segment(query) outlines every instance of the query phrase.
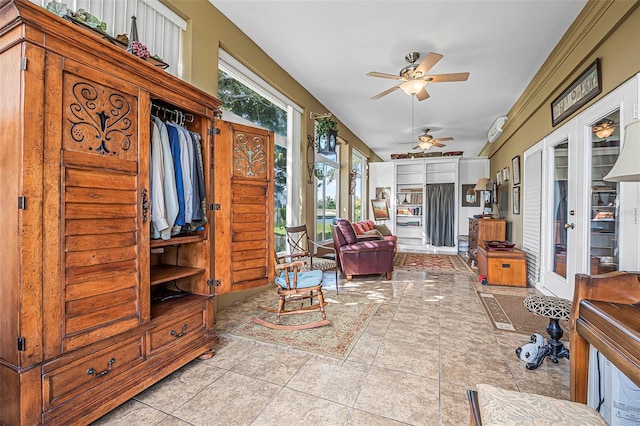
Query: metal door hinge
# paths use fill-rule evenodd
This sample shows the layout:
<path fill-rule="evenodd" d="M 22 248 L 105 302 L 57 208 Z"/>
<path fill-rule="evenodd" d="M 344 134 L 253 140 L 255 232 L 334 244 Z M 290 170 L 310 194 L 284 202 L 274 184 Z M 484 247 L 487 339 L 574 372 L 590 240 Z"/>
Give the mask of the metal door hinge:
<path fill-rule="evenodd" d="M 20 70 L 22 71 L 27 70 L 27 67 L 28 61 L 27 57 L 22 57 L 21 59 L 20 66 Z"/>
<path fill-rule="evenodd" d="M 208 207 L 209 210 L 221 210 L 221 205 L 218 203 L 211 203 L 213 204 L 209 204 Z"/>
<path fill-rule="evenodd" d="M 221 130 L 218 128 L 215 129 L 215 134 L 218 135 L 222 134 L 221 133 Z"/>
<path fill-rule="evenodd" d="M 209 136 L 214 136 L 212 135 L 219 133 L 215 131 L 218 129 L 210 128 L 206 130 L 208 131 L 207 132 Z"/>
<path fill-rule="evenodd" d="M 213 286 L 217 287 L 221 285 L 221 281 L 218 279 L 210 279 L 212 278 L 206 280 L 208 281 L 206 282 L 208 286 Z"/>
<path fill-rule="evenodd" d="M 18 199 L 18 209 L 21 210 L 25 210 L 26 208 L 26 197 L 22 196 L 19 196 Z"/>
<path fill-rule="evenodd" d="M 19 337 L 17 340 L 17 350 L 20 351 L 25 351 L 26 342 L 24 337 Z"/>

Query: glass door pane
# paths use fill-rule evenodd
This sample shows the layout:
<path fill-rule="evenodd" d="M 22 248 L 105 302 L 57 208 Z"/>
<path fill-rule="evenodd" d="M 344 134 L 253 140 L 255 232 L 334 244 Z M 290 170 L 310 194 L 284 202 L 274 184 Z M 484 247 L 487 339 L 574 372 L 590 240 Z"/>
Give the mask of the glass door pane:
<path fill-rule="evenodd" d="M 592 125 L 591 130 L 591 190 L 590 205 L 591 219 L 589 239 L 590 269 L 590 274 L 598 274 L 618 270 L 618 228 L 618 182 L 603 182 L 603 177 L 608 173 L 617 159 L 620 150 L 619 125 L 619 111 L 615 111 Z"/>
<path fill-rule="evenodd" d="M 552 241 L 553 246 L 552 251 L 554 253 L 553 272 L 565 278 L 566 278 L 567 247 L 567 238 L 568 228 L 564 225 L 568 224 L 568 140 L 565 140 L 554 147 L 554 174 L 553 197 L 554 237 Z"/>

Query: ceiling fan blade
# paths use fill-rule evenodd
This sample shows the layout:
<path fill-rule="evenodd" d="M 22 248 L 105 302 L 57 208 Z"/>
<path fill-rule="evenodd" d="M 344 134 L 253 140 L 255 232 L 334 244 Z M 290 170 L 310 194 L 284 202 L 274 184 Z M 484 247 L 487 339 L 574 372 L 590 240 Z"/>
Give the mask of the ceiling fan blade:
<path fill-rule="evenodd" d="M 377 72 L 373 72 L 373 71 L 366 74 L 369 76 L 383 78 L 400 80 L 404 80 L 401 76 L 392 74 Z"/>
<path fill-rule="evenodd" d="M 422 101 L 428 98 L 429 98 L 429 94 L 427 93 L 426 88 L 423 88 L 421 91 L 416 94 L 416 99 L 417 97 L 418 101 Z"/>
<path fill-rule="evenodd" d="M 440 147 L 444 147 L 447 145 L 443 144 L 442 144 L 434 140 L 434 141 L 431 142 L 433 146 Z"/>
<path fill-rule="evenodd" d="M 433 139 L 434 142 L 438 142 L 454 140 L 454 138 L 452 137 L 441 137 L 443 138 L 439 138 Z"/>
<path fill-rule="evenodd" d="M 426 75 L 429 70 L 438 62 L 443 58 L 443 55 L 431 52 L 430 51 L 414 72 L 414 76 L 422 76 Z"/>
<path fill-rule="evenodd" d="M 397 85 L 392 87 L 372 97 L 371 99 L 378 99 L 390 93 L 391 93 L 399 88 L 401 84 L 399 84 Z"/>
<path fill-rule="evenodd" d="M 469 76 L 469 72 L 464 72 L 462 73 L 457 73 L 443 74 L 431 75 L 421 78 L 431 83 L 441 82 L 445 82 L 466 81 Z"/>

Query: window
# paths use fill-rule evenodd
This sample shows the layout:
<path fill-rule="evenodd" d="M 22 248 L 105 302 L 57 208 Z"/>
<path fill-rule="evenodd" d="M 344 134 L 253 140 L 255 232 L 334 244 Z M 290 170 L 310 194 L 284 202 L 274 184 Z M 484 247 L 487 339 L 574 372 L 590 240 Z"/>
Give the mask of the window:
<path fill-rule="evenodd" d="M 363 182 L 363 178 L 366 168 L 367 160 L 362 154 L 355 150 L 352 150 L 352 168 L 350 174 L 350 193 L 352 201 L 352 222 L 364 221 L 367 205 L 364 201 L 366 196 L 365 189 Z"/>
<path fill-rule="evenodd" d="M 280 252 L 286 250 L 285 225 L 299 222 L 299 217 L 294 217 L 294 212 L 300 212 L 299 203 L 293 193 L 294 182 L 300 182 L 300 172 L 292 166 L 298 163 L 300 149 L 291 142 L 299 137 L 301 116 L 299 107 L 294 105 L 269 85 L 225 52 L 220 52 L 218 75 L 219 89 L 218 95 L 223 104 L 223 116 L 225 120 L 256 126 L 275 132 L 274 161 L 274 217 L 275 249 Z"/>

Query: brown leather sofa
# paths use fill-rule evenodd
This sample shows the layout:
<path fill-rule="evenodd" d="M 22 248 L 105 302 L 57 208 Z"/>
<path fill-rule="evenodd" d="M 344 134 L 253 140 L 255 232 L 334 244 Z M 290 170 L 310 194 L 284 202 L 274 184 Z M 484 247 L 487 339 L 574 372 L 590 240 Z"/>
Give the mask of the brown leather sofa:
<path fill-rule="evenodd" d="M 348 281 L 350 281 L 354 275 L 367 275 L 385 273 L 387 279 L 391 279 L 394 266 L 395 242 L 391 240 L 379 239 L 375 237 L 363 239 L 358 237 L 350 221 L 343 219 L 337 219 L 332 230 L 334 246 L 337 252 L 339 264 Z"/>

